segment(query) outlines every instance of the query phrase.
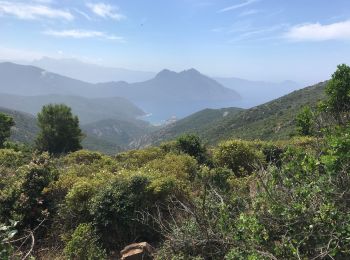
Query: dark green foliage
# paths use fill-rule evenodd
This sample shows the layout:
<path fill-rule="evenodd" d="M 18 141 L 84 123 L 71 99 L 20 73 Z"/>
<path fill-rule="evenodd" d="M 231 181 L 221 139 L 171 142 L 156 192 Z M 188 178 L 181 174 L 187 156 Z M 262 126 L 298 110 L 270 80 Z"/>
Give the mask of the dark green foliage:
<path fill-rule="evenodd" d="M 49 216 L 54 210 L 49 194 L 46 194 L 45 190 L 57 177 L 57 170 L 50 164 L 50 159 L 47 154 L 43 154 L 34 159 L 29 166 L 22 169 L 23 179 L 21 186 L 20 193 L 14 206 L 14 211 L 17 217 L 16 219 L 21 220 L 21 225 L 34 228 L 38 223 Z"/>
<path fill-rule="evenodd" d="M 329 112 L 333 113 L 339 124 L 345 124 L 349 120 L 350 102 L 350 67 L 344 64 L 337 66 L 337 71 L 332 75 L 332 79 L 328 83 L 326 89 L 326 93 L 328 98 L 326 102 L 327 107 L 326 108 Z"/>
<path fill-rule="evenodd" d="M 11 133 L 11 127 L 15 125 L 14 124 L 13 118 L 5 114 L 1 113 L 0 114 L 0 148 L 2 148 L 5 141 L 10 137 Z"/>
<path fill-rule="evenodd" d="M 99 244 L 97 235 L 95 233 L 92 224 L 80 224 L 75 230 L 67 244 L 64 250 L 65 254 L 68 259 L 81 260 L 98 260 L 107 259 L 105 250 L 103 250 Z"/>
<path fill-rule="evenodd" d="M 39 222 L 48 217 L 53 209 L 50 197 L 46 194 L 45 189 L 57 178 L 57 173 L 51 164 L 47 155 L 43 154 L 33 159 L 31 163 L 16 170 L 9 168 L 2 168 L 0 171 L 1 180 L 0 181 L 0 221 L 6 222 L 10 219 L 15 219 L 20 221 L 20 227 L 35 227 Z M 14 154 L 14 156 L 18 156 L 18 154 Z"/>
<path fill-rule="evenodd" d="M 256 213 L 262 224 L 269 230 L 270 246 L 266 245 L 266 251 L 271 247 L 270 252 L 279 258 L 290 259 L 298 257 L 307 259 L 314 258 L 320 255 L 330 256 L 336 259 L 345 259 L 349 252 L 350 245 L 346 237 L 350 236 L 349 215 L 350 211 L 348 200 L 350 193 L 348 186 L 350 181 L 348 173 L 349 160 L 341 160 L 343 153 L 337 153 L 338 148 L 348 146 L 349 138 L 339 139 L 335 138 L 337 145 L 329 149 L 325 154 L 318 158 L 302 150 L 292 149 L 287 152 L 281 170 L 272 169 L 267 173 L 264 191 L 258 195 Z M 276 237 L 280 237 L 280 244 L 275 244 Z M 342 161 L 341 168 L 336 167 L 338 161 Z"/>
<path fill-rule="evenodd" d="M 257 147 L 263 154 L 265 158 L 266 163 L 274 165 L 279 167 L 281 164 L 281 160 L 284 152 L 284 148 L 281 144 L 270 142 L 260 142 L 262 143 L 256 142 L 257 143 Z"/>
<path fill-rule="evenodd" d="M 160 192 L 156 189 L 152 189 L 151 178 L 144 176 L 136 175 L 128 179 L 120 180 L 118 179 L 103 189 L 93 198 L 93 202 L 90 213 L 93 217 L 93 222 L 96 227 L 98 233 L 102 239 L 104 246 L 109 249 L 121 249 L 126 245 L 136 240 L 141 241 L 157 241 L 160 235 L 154 231 L 152 220 L 147 223 L 141 222 L 142 214 L 148 213 L 155 209 L 157 202 L 163 202 L 173 189 L 171 185 L 162 185 L 166 189 Z"/>
<path fill-rule="evenodd" d="M 350 125 L 342 128 L 337 128 L 335 133 L 327 138 L 328 143 L 329 147 L 327 152 L 327 156 L 322 157 L 326 163 L 327 167 L 331 167 L 331 169 L 337 172 L 349 173 L 350 171 Z"/>
<path fill-rule="evenodd" d="M 313 123 L 314 117 L 313 112 L 309 106 L 305 106 L 307 107 L 303 107 L 301 111 L 297 114 L 296 120 L 297 130 L 298 134 L 304 136 L 311 136 L 313 133 L 313 127 L 314 121 Z"/>
<path fill-rule="evenodd" d="M 51 154 L 59 154 L 66 153 L 78 150 L 82 148 L 81 143 L 83 135 L 79 126 L 79 121 L 77 117 L 72 115 L 71 109 L 65 105 L 51 105 L 44 106 L 41 111 L 38 115 L 38 123 L 41 130 L 38 137 L 36 141 L 37 146 L 40 151 L 47 151 Z"/>
<path fill-rule="evenodd" d="M 179 137 L 176 141 L 177 146 L 180 151 L 194 157 L 199 163 L 205 163 L 207 160 L 207 152 L 205 147 L 202 143 L 199 137 L 199 136 L 192 134 L 187 134 Z"/>
<path fill-rule="evenodd" d="M 9 243 L 12 238 L 16 235 L 18 231 L 14 228 L 17 224 L 17 222 L 13 221 L 11 221 L 11 225 L 8 226 L 0 223 L 0 259 L 7 260 L 11 259 L 12 254 L 14 250 L 11 244 Z"/>

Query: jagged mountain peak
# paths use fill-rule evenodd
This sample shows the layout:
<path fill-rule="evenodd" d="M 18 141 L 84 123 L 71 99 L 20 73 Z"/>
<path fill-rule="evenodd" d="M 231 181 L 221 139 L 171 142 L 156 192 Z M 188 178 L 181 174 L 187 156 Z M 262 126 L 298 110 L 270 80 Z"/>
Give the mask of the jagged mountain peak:
<path fill-rule="evenodd" d="M 204 75 L 197 70 L 193 68 L 190 68 L 190 69 L 182 71 L 181 73 L 180 71 L 180 74 L 195 75 Z"/>
<path fill-rule="evenodd" d="M 157 74 L 155 78 L 165 78 L 172 77 L 177 75 L 177 73 L 168 69 L 164 69 L 162 70 Z"/>

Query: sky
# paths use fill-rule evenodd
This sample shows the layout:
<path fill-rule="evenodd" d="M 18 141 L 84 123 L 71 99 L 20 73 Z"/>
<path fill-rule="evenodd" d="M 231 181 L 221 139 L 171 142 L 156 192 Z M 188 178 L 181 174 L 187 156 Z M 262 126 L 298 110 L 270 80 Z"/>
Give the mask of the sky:
<path fill-rule="evenodd" d="M 10 0 L 0 1 L 0 60 L 29 61 L 46 56 L 56 58 L 73 58 L 100 65 L 156 72 L 166 68 L 178 71 L 190 68 L 194 68 L 208 75 L 273 81 L 292 80 L 303 83 L 309 84 L 328 79 L 339 63 L 350 63 L 350 0 L 147 0 Z"/>

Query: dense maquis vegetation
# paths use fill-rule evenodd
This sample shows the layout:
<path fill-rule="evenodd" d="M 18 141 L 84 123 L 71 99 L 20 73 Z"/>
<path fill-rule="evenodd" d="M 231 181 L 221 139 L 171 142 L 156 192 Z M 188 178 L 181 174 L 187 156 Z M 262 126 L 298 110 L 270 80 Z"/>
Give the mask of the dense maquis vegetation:
<path fill-rule="evenodd" d="M 0 153 L 0 259 L 18 259 L 32 257 L 39 259 L 99 259 L 118 258 L 119 249 L 135 241 L 147 241 L 156 248 L 155 259 L 350 259 L 350 140 L 349 109 L 338 109 L 333 99 L 350 93 L 349 67 L 341 65 L 326 88 L 327 98 L 323 103 L 313 107 L 303 109 L 297 117 L 295 129 L 301 134 L 285 141 L 250 141 L 230 139 L 214 147 L 208 147 L 195 135 L 186 135 L 156 147 L 129 151 L 112 156 L 84 150 L 58 156 L 31 151 L 21 146 L 7 143 Z M 349 100 L 342 99 L 345 107 L 349 107 Z M 340 85 L 343 91 L 337 91 Z"/>

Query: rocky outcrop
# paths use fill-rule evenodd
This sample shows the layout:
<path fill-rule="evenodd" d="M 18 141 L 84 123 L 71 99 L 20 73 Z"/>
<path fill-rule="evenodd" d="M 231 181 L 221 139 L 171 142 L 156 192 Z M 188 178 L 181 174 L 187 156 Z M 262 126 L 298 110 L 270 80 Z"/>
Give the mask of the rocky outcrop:
<path fill-rule="evenodd" d="M 154 251 L 154 248 L 146 242 L 141 242 L 143 243 L 136 243 L 126 246 L 121 252 L 121 260 L 153 260 L 153 256 L 152 255 Z"/>

